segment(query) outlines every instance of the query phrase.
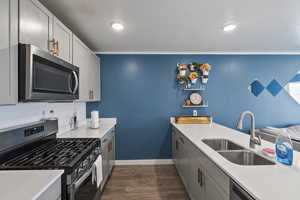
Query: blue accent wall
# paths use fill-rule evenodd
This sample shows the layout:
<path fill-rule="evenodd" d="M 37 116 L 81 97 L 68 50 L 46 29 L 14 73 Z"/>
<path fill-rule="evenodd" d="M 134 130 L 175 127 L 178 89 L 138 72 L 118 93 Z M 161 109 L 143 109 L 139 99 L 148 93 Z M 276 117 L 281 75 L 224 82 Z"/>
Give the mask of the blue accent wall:
<path fill-rule="evenodd" d="M 203 92 L 203 97 L 207 99 L 210 107 L 203 109 L 197 109 L 200 115 L 212 115 L 215 122 L 234 128 L 241 112 L 247 110 L 253 111 L 257 120 L 257 127 L 262 127 L 267 125 L 282 126 L 293 124 L 300 124 L 300 106 L 282 89 L 275 98 L 266 89 L 257 97 L 249 91 L 249 86 L 256 78 L 265 88 L 274 78 L 283 86 L 296 75 L 300 68 L 300 56 L 294 55 L 99 55 L 101 59 L 102 102 L 98 103 L 87 103 L 87 116 L 93 110 L 99 110 L 101 117 L 117 117 L 118 121 L 116 141 L 117 149 L 117 159 L 121 160 L 134 159 L 167 159 L 171 157 L 171 132 L 169 122 L 171 116 L 192 114 L 192 109 L 185 109 L 181 107 L 182 103 L 188 92 L 181 91 L 175 86 L 176 63 L 208 62 L 213 68 L 210 74 L 207 90 Z"/>

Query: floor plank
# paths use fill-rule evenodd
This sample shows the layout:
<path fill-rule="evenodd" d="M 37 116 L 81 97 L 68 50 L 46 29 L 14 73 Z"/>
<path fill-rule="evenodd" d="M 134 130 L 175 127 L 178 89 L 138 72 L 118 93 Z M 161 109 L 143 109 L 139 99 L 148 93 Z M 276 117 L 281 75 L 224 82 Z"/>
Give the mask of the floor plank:
<path fill-rule="evenodd" d="M 189 199 L 184 187 L 178 175 L 174 165 L 159 165 L 151 166 L 116 166 L 113 171 L 112 175 L 105 188 L 101 200 L 187 200 Z"/>

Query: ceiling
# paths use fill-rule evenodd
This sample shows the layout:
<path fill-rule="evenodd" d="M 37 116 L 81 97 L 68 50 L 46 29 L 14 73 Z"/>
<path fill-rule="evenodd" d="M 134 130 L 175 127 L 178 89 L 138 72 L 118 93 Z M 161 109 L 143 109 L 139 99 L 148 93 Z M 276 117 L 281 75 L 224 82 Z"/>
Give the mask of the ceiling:
<path fill-rule="evenodd" d="M 118 53 L 127 52 L 164 52 L 169 53 L 183 52 L 187 53 L 212 52 L 300 52 L 300 0 L 39 0 L 68 26 L 85 42 L 96 52 L 114 52 Z M 112 21 L 118 21 L 123 23 L 126 28 L 121 32 L 114 32 L 111 27 Z M 233 23 L 238 25 L 234 32 L 227 33 L 223 31 L 224 25 Z"/>

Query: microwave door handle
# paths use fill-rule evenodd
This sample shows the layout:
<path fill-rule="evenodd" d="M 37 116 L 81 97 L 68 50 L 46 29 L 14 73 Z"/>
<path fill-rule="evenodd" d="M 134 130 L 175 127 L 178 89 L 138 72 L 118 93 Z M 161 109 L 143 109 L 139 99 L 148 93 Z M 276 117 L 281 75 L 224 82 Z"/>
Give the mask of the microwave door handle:
<path fill-rule="evenodd" d="M 77 92 L 79 85 L 79 81 L 77 73 L 74 71 L 72 71 L 72 73 L 75 79 L 75 86 L 72 93 L 75 94 Z"/>

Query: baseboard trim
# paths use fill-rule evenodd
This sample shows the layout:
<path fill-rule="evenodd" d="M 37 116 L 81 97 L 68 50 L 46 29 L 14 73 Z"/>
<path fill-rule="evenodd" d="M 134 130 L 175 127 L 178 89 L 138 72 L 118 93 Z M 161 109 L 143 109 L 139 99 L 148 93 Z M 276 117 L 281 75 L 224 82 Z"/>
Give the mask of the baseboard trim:
<path fill-rule="evenodd" d="M 119 166 L 122 165 L 167 165 L 174 164 L 172 159 L 148 159 L 146 160 L 117 160 L 115 161 L 115 165 Z"/>

